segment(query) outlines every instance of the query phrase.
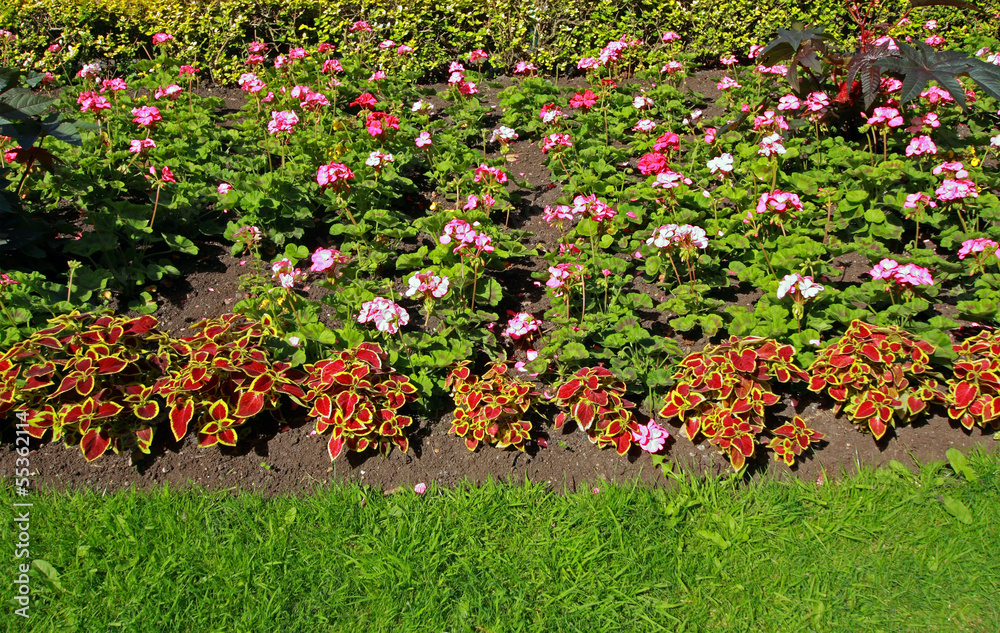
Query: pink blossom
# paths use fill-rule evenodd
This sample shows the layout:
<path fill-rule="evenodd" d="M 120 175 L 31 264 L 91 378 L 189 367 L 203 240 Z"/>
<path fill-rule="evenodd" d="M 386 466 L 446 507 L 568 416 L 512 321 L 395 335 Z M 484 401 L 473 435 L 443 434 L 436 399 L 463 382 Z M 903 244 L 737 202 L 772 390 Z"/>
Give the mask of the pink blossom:
<path fill-rule="evenodd" d="M 77 77 L 86 79 L 89 78 L 95 78 L 100 71 L 100 65 L 94 62 L 92 62 L 83 65 L 76 75 Z"/>
<path fill-rule="evenodd" d="M 907 195 L 903 207 L 916 209 L 921 203 L 930 207 L 937 207 L 936 203 L 925 193 L 913 193 Z"/>
<path fill-rule="evenodd" d="M 764 48 L 763 46 L 754 44 L 750 46 L 748 57 L 751 59 L 756 59 L 760 54 Z"/>
<path fill-rule="evenodd" d="M 899 92 L 902 88 L 902 82 L 896 78 L 890 77 L 883 77 L 880 82 L 880 88 L 883 92 L 890 93 Z"/>
<path fill-rule="evenodd" d="M 787 130 L 788 126 L 787 122 L 783 116 L 777 114 L 772 110 L 767 110 L 761 115 L 756 116 L 753 123 L 753 131 L 759 131 L 763 129 L 775 132 L 778 130 Z"/>
<path fill-rule="evenodd" d="M 647 425 L 637 425 L 637 429 L 631 431 L 633 441 L 637 443 L 642 451 L 650 453 L 656 453 L 663 449 L 666 441 L 669 437 L 669 433 L 661 426 L 654 421 L 650 421 Z"/>
<path fill-rule="evenodd" d="M 322 189 L 330 188 L 336 192 L 340 192 L 349 189 L 348 181 L 354 179 L 354 174 L 345 164 L 334 162 L 319 166 L 316 178 L 318 184 Z"/>
<path fill-rule="evenodd" d="M 667 132 L 657 138 L 653 146 L 653 150 L 659 152 L 666 150 L 667 151 L 679 151 L 680 147 L 680 140 L 678 134 L 671 132 Z"/>
<path fill-rule="evenodd" d="M 934 47 L 940 46 L 945 43 L 945 39 L 943 36 L 935 34 L 928 37 L 923 41 L 927 44 Z"/>
<path fill-rule="evenodd" d="M 584 70 L 588 70 L 597 68 L 600 66 L 600 62 L 594 57 L 584 57 L 578 61 L 578 69 Z"/>
<path fill-rule="evenodd" d="M 887 50 L 894 51 L 900 50 L 899 49 L 892 37 L 887 36 L 883 36 L 878 38 L 874 42 L 876 46 L 880 46 L 887 45 Z"/>
<path fill-rule="evenodd" d="M 639 110 L 642 110 L 650 108 L 654 105 L 654 101 L 650 98 L 645 96 L 640 95 L 634 97 L 633 102 L 633 107 Z"/>
<path fill-rule="evenodd" d="M 706 144 L 712 144 L 716 139 L 717 130 L 713 127 L 705 128 L 704 140 Z"/>
<path fill-rule="evenodd" d="M 402 56 L 413 52 L 414 51 L 413 47 L 404 44 L 399 46 L 396 50 L 397 55 Z"/>
<path fill-rule="evenodd" d="M 553 133 L 544 138 L 542 148 L 542 154 L 552 149 L 562 147 L 572 147 L 572 143 L 568 134 Z"/>
<path fill-rule="evenodd" d="M 145 127 L 153 127 L 162 118 L 159 109 L 154 106 L 145 106 L 138 108 L 134 108 L 130 111 L 134 115 L 133 122 Z"/>
<path fill-rule="evenodd" d="M 672 60 L 667 62 L 664 66 L 662 66 L 660 71 L 661 73 L 674 74 L 683 70 L 683 65 L 680 61 Z"/>
<path fill-rule="evenodd" d="M 238 80 L 238 84 L 244 92 L 255 93 L 259 92 L 267 85 L 253 73 L 249 72 L 241 74 Z"/>
<path fill-rule="evenodd" d="M 817 113 L 823 111 L 823 109 L 829 107 L 830 103 L 829 96 L 822 92 L 813 92 L 808 95 L 806 100 L 803 104 L 807 111 Z"/>
<path fill-rule="evenodd" d="M 416 484 L 414 487 L 414 492 L 419 495 L 421 495 L 425 493 L 426 489 L 426 484 L 421 482 L 421 483 Z"/>
<path fill-rule="evenodd" d="M 995 256 L 1000 258 L 1000 245 L 995 241 L 988 238 L 975 238 L 963 241 L 961 248 L 958 253 L 959 259 L 964 259 L 968 255 L 981 252 L 992 251 Z"/>
<path fill-rule="evenodd" d="M 945 162 L 933 168 L 932 173 L 935 175 L 941 175 L 942 173 L 949 172 L 957 179 L 963 179 L 968 177 L 968 171 L 964 169 L 963 163 L 959 162 Z"/>
<path fill-rule="evenodd" d="M 775 154 L 782 155 L 786 153 L 786 150 L 782 143 L 782 138 L 779 134 L 775 133 L 765 137 L 760 141 L 758 154 L 764 156 L 770 156 Z"/>
<path fill-rule="evenodd" d="M 577 195 L 574 199 L 574 213 L 580 215 L 586 213 L 590 215 L 592 219 L 598 222 L 611 219 L 616 215 L 615 210 L 592 194 L 588 196 Z"/>
<path fill-rule="evenodd" d="M 449 244 L 453 238 L 461 243 L 472 243 L 475 237 L 476 233 L 473 227 L 475 225 L 470 225 L 467 221 L 456 218 L 449 221 L 443 229 L 443 233 L 439 240 L 441 244 Z"/>
<path fill-rule="evenodd" d="M 562 112 L 556 104 L 551 103 L 543 105 L 540 111 L 539 116 L 544 123 L 553 123 L 564 116 Z"/>
<path fill-rule="evenodd" d="M 798 98 L 798 97 L 793 94 L 789 94 L 780 98 L 777 109 L 782 111 L 789 110 L 797 110 L 801 108 L 802 104 Z"/>
<path fill-rule="evenodd" d="M 372 73 L 372 75 L 368 78 L 368 82 L 373 82 L 378 81 L 385 78 L 385 72 L 380 70 Z"/>
<path fill-rule="evenodd" d="M 350 28 L 350 32 L 372 32 L 372 29 L 368 23 L 364 21 L 356 21 Z"/>
<path fill-rule="evenodd" d="M 172 84 L 165 87 L 157 87 L 154 93 L 154 99 L 158 100 L 164 97 L 167 97 L 172 100 L 176 100 L 183 91 L 183 88 L 176 84 Z"/>
<path fill-rule="evenodd" d="M 681 184 L 691 185 L 693 181 L 677 172 L 668 169 L 657 174 L 656 179 L 651 186 L 655 188 L 671 189 L 677 187 Z"/>
<path fill-rule="evenodd" d="M 347 263 L 349 259 L 348 256 L 335 249 L 318 248 L 311 255 L 312 264 L 310 268 L 310 272 L 320 272 L 329 271 L 328 275 L 334 272 L 337 265 Z"/>
<path fill-rule="evenodd" d="M 662 34 L 661 39 L 662 42 L 667 43 L 675 41 L 679 41 L 681 38 L 677 32 L 669 31 Z"/>
<path fill-rule="evenodd" d="M 269 50 L 269 46 L 265 43 L 257 41 L 253 41 L 246 47 L 250 53 L 258 54 L 263 53 Z"/>
<path fill-rule="evenodd" d="M 924 127 L 928 127 L 932 129 L 940 127 L 940 122 L 937 114 L 932 112 L 919 116 L 917 116 L 911 119 L 911 125 L 905 129 L 913 134 L 918 134 L 922 131 Z"/>
<path fill-rule="evenodd" d="M 934 105 L 939 104 L 937 103 L 953 102 L 954 100 L 948 91 L 942 89 L 937 86 L 931 86 L 919 95 L 921 99 L 926 99 L 929 104 Z"/>
<path fill-rule="evenodd" d="M 734 158 L 732 154 L 725 153 L 720 156 L 712 159 L 706 164 L 712 174 L 719 172 L 720 177 L 732 172 L 734 168 Z"/>
<path fill-rule="evenodd" d="M 909 157 L 915 155 L 936 154 L 937 150 L 936 146 L 929 136 L 923 135 L 911 139 L 904 153 Z"/>
<path fill-rule="evenodd" d="M 82 92 L 78 97 L 77 102 L 80 106 L 80 112 L 86 112 L 91 111 L 98 112 L 105 109 L 109 109 L 112 107 L 106 98 L 94 92 Z"/>
<path fill-rule="evenodd" d="M 317 50 L 317 54 L 323 54 L 334 51 L 335 47 L 331 44 L 327 42 L 323 42 L 318 45 Z"/>
<path fill-rule="evenodd" d="M 385 297 L 376 297 L 375 299 L 365 302 L 357 319 L 358 323 L 374 322 L 378 331 L 391 334 L 396 334 L 401 326 L 405 326 L 409 321 L 409 316 L 405 309 Z"/>
<path fill-rule="evenodd" d="M 738 58 L 731 54 L 721 56 L 719 60 L 721 64 L 728 66 L 732 66 L 738 64 Z"/>
<path fill-rule="evenodd" d="M 325 75 L 333 72 L 344 72 L 343 68 L 340 61 L 336 59 L 328 59 L 323 62 L 322 71 Z"/>
<path fill-rule="evenodd" d="M 873 115 L 866 121 L 870 125 L 884 125 L 891 128 L 903 126 L 904 121 L 897 108 L 887 107 L 876 107 L 873 111 Z"/>
<path fill-rule="evenodd" d="M 122 78 L 114 78 L 112 79 L 106 79 L 102 81 L 102 86 L 99 92 L 103 93 L 108 90 L 115 92 L 127 89 L 127 84 Z"/>
<path fill-rule="evenodd" d="M 475 171 L 474 182 L 477 183 L 484 181 L 489 182 L 494 181 L 500 184 L 506 183 L 508 179 L 507 175 L 501 167 L 491 167 L 485 164 L 480 164 Z"/>
<path fill-rule="evenodd" d="M 174 39 L 171 34 L 164 33 L 160 32 L 162 33 L 157 33 L 152 36 L 152 45 L 161 45 L 165 43 Z"/>
<path fill-rule="evenodd" d="M 196 73 L 200 72 L 198 68 L 194 67 L 195 66 L 185 64 L 180 66 L 178 76 L 182 76 L 189 75 L 193 77 Z"/>
<path fill-rule="evenodd" d="M 394 41 L 388 39 L 384 40 L 377 45 L 380 50 L 388 50 L 395 47 L 396 45 Z"/>
<path fill-rule="evenodd" d="M 901 265 L 893 259 L 882 259 L 870 272 L 874 279 L 885 279 L 894 281 L 905 288 L 921 285 L 934 285 L 929 269 L 911 264 Z"/>
<path fill-rule="evenodd" d="M 363 109 L 372 110 L 376 104 L 377 106 L 378 100 L 371 93 L 365 92 L 360 95 L 348 105 L 351 107 L 358 106 Z"/>
<path fill-rule="evenodd" d="M 489 56 L 486 52 L 481 49 L 476 49 L 469 54 L 469 63 L 479 64 L 487 60 Z"/>
<path fill-rule="evenodd" d="M 979 196 L 975 183 L 968 180 L 961 180 L 947 179 L 935 190 L 938 200 L 945 201 L 958 200 L 970 197 L 974 198 Z"/>
<path fill-rule="evenodd" d="M 268 132 L 273 135 L 280 133 L 290 133 L 294 130 L 294 126 L 299 122 L 299 118 L 294 111 L 271 111 L 271 120 L 267 126 Z"/>
<path fill-rule="evenodd" d="M 572 285 L 579 277 L 583 272 L 584 268 L 581 264 L 560 263 L 553 266 L 547 267 L 550 277 L 545 285 L 550 288 L 556 289 L 561 288 L 567 285 Z M 556 296 L 562 296 L 562 291 L 557 291 Z"/>
<path fill-rule="evenodd" d="M 796 193 L 784 192 L 776 189 L 769 193 L 763 193 L 760 197 L 756 209 L 756 214 L 763 214 L 769 210 L 775 213 L 782 214 L 790 210 L 798 211 L 802 211 L 803 207 L 799 198 Z M 752 213 L 748 210 L 746 218 L 742 221 L 747 224 L 753 219 Z"/>
<path fill-rule="evenodd" d="M 788 70 L 787 66 L 782 64 L 777 64 L 769 67 L 762 65 L 755 66 L 755 71 L 760 74 L 769 74 L 781 76 L 785 76 Z"/>
<path fill-rule="evenodd" d="M 415 145 L 419 148 L 432 145 L 432 141 L 431 134 L 425 131 L 421 132 L 415 140 Z"/>
<path fill-rule="evenodd" d="M 639 159 L 638 164 L 638 169 L 643 175 L 658 174 L 668 169 L 668 160 L 664 155 L 658 152 L 652 152 L 646 154 Z"/>
<path fill-rule="evenodd" d="M 573 108 L 583 109 L 585 112 L 598 103 L 598 96 L 589 89 L 585 89 L 583 93 L 578 92 L 569 100 L 569 106 Z"/>
<path fill-rule="evenodd" d="M 514 74 L 531 74 L 538 71 L 537 67 L 533 63 L 529 62 L 519 61 L 515 67 Z"/>
<path fill-rule="evenodd" d="M 440 276 L 435 274 L 431 271 L 415 272 L 408 280 L 408 289 L 405 293 L 405 296 L 410 297 L 418 296 L 426 300 L 443 298 L 449 290 L 449 278 L 446 276 Z"/>
<path fill-rule="evenodd" d="M 374 167 L 378 172 L 390 163 L 394 163 L 394 158 L 392 154 L 382 152 L 377 150 L 371 152 L 365 162 L 366 166 Z"/>
<path fill-rule="evenodd" d="M 743 86 L 737 82 L 737 81 L 727 76 L 725 76 L 717 83 L 716 88 L 721 91 L 724 90 L 728 90 L 732 88 L 739 88 Z"/>
<path fill-rule="evenodd" d="M 134 139 L 130 141 L 130 147 L 129 152 L 139 154 L 151 148 L 156 148 L 156 143 L 151 139 Z"/>
<path fill-rule="evenodd" d="M 528 313 L 521 312 L 516 314 L 510 319 L 506 328 L 502 334 L 508 336 L 515 340 L 521 339 L 523 337 L 527 337 L 533 333 L 537 334 L 540 330 L 541 321 L 537 319 Z"/>
<path fill-rule="evenodd" d="M 299 269 L 294 267 L 289 259 L 284 258 L 272 264 L 272 278 L 279 280 L 281 286 L 285 288 L 292 288 L 296 281 L 302 281 L 305 277 L 304 273 Z"/>
<path fill-rule="evenodd" d="M 218 185 L 217 190 L 218 194 L 223 195 L 228 194 L 233 188 L 232 184 L 227 183 L 223 182 Z"/>
<path fill-rule="evenodd" d="M 655 129 L 656 123 L 649 119 L 641 119 L 632 129 L 633 131 L 646 133 L 651 132 Z"/>
<path fill-rule="evenodd" d="M 803 276 L 798 273 L 795 273 L 784 276 L 779 285 L 777 292 L 777 298 L 781 299 L 790 294 L 796 302 L 803 302 L 804 300 L 811 299 L 818 295 L 825 288 L 814 282 L 812 276 Z"/>

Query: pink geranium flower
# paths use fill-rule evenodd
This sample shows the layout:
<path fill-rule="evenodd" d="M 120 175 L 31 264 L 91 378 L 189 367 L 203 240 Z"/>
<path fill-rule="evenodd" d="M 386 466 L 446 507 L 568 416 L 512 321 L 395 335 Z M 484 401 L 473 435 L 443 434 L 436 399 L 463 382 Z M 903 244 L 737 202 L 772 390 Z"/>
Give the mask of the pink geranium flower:
<path fill-rule="evenodd" d="M 80 112 L 86 112 L 90 111 L 99 112 L 112 107 L 106 98 L 94 92 L 83 92 L 78 97 L 77 102 L 80 106 Z"/>
<path fill-rule="evenodd" d="M 130 111 L 134 115 L 133 122 L 145 127 L 153 127 L 156 123 L 162 119 L 159 109 L 154 106 L 144 106 L 139 108 L 134 108 Z"/>
<path fill-rule="evenodd" d="M 904 153 L 909 157 L 913 156 L 937 153 L 937 147 L 929 136 L 923 135 L 911 139 Z"/>
<path fill-rule="evenodd" d="M 272 278 L 279 280 L 281 286 L 285 288 L 292 288 L 296 282 L 305 279 L 305 274 L 299 269 L 293 266 L 290 260 L 285 257 L 272 265 Z"/>
<path fill-rule="evenodd" d="M 539 328 L 542 322 L 528 313 L 521 312 L 513 315 L 502 335 L 508 336 L 515 340 L 518 340 L 533 334 L 537 334 L 540 330 Z"/>
<path fill-rule="evenodd" d="M 650 421 L 647 425 L 637 425 L 637 429 L 631 431 L 633 441 L 637 443 L 642 451 L 652 453 L 656 453 L 663 449 L 666 441 L 669 437 L 669 433 L 661 426 L 654 421 Z"/>
<path fill-rule="evenodd" d="M 975 198 L 979 196 L 975 183 L 968 180 L 961 180 L 947 179 L 935 190 L 938 200 L 944 201 L 959 200 L 969 197 Z"/>
<path fill-rule="evenodd" d="M 337 265 L 347 263 L 349 259 L 348 256 L 335 249 L 318 248 L 311 255 L 312 264 L 310 268 L 310 272 L 327 272 L 328 276 L 334 274 Z"/>
<path fill-rule="evenodd" d="M 353 180 L 355 177 L 351 169 L 344 164 L 335 162 L 331 162 L 318 168 L 316 180 L 320 187 L 325 189 L 329 188 L 336 192 L 340 192 L 349 189 L 348 181 Z"/>
<path fill-rule="evenodd" d="M 904 288 L 911 288 L 918 285 L 934 285 L 929 269 L 911 264 L 902 265 L 892 259 L 884 259 L 874 266 L 870 272 L 874 279 L 885 279 L 895 282 Z"/>
<path fill-rule="evenodd" d="M 280 133 L 290 133 L 294 130 L 294 126 L 299 122 L 299 118 L 295 112 L 291 111 L 271 111 L 271 120 L 267 126 L 268 132 L 273 135 Z"/>
<path fill-rule="evenodd" d="M 440 276 L 435 274 L 431 271 L 415 272 L 408 280 L 408 288 L 404 296 L 422 298 L 426 300 L 439 299 L 443 297 L 448 293 L 450 283 L 448 276 Z"/>
<path fill-rule="evenodd" d="M 964 259 L 971 254 L 982 252 L 992 252 L 996 257 L 1000 258 L 1000 245 L 995 241 L 988 238 L 975 238 L 963 241 L 961 248 L 958 253 L 959 259 Z"/>
<path fill-rule="evenodd" d="M 157 33 L 152 36 L 152 45 L 161 45 L 174 39 L 171 34 L 160 32 L 162 33 Z"/>
<path fill-rule="evenodd" d="M 409 321 L 409 316 L 405 309 L 385 297 L 376 297 L 375 299 L 365 302 L 357 319 L 358 323 L 364 323 L 373 322 L 378 330 L 390 334 L 396 334 L 401 326 L 405 326 Z"/>

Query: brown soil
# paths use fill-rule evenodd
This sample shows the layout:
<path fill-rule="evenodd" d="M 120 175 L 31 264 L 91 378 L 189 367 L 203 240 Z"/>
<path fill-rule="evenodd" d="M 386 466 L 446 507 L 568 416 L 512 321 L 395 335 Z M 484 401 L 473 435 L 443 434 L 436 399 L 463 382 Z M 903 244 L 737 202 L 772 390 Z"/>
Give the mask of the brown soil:
<path fill-rule="evenodd" d="M 253 490 L 271 494 L 302 491 L 328 481 L 357 481 L 387 492 L 425 482 L 449 486 L 463 480 L 481 482 L 488 479 L 545 481 L 558 490 L 597 486 L 608 481 L 640 481 L 649 485 L 666 485 L 667 480 L 638 449 L 623 457 L 610 450 L 598 450 L 578 428 L 552 429 L 553 411 L 544 409 L 535 418 L 536 437 L 545 438 L 524 453 L 487 447 L 471 453 L 460 439 L 448 435 L 450 416 L 414 422 L 409 452 L 393 451 L 385 460 L 376 454 L 346 455 L 331 463 L 326 451 L 326 438 L 312 433 L 313 426 L 300 409 L 286 411 L 284 423 L 265 415 L 241 429 L 237 448 L 199 450 L 192 435 L 174 443 L 165 427 L 158 432 L 151 456 L 108 455 L 88 465 L 78 450 L 53 443 L 33 444 L 29 460 L 37 485 L 58 490 L 86 488 L 110 492 L 132 487 L 143 489 L 197 485 L 210 489 Z M 771 413 L 778 421 L 797 413 L 825 436 L 824 444 L 789 472 L 810 482 L 835 477 L 864 465 L 879 465 L 895 459 L 906 464 L 944 459 L 946 449 L 997 448 L 996 435 L 964 431 L 936 409 L 931 417 L 890 433 L 878 443 L 832 413 L 830 401 L 808 393 L 801 400 Z M 199 243 L 200 255 L 178 260 L 181 278 L 159 284 L 159 309 L 155 314 L 162 329 L 178 337 L 195 321 L 229 312 L 242 297 L 238 282 L 251 263 L 231 256 L 225 243 Z M 510 227 L 531 231 L 530 244 L 540 250 L 555 244 L 560 235 L 540 219 L 541 210 L 562 194 L 558 186 L 552 187 L 538 148 L 523 139 L 511 148 L 519 160 L 508 165 L 508 172 L 531 185 L 510 217 Z M 531 281 L 530 272 L 544 269 L 542 259 L 533 257 L 517 261 L 500 278 L 510 299 L 500 308 L 541 313 L 550 307 L 546 294 Z M 729 471 L 728 462 L 705 442 L 691 443 L 677 427 L 670 427 L 671 438 L 665 455 L 681 469 L 699 475 Z M 843 272 L 837 281 L 856 282 L 870 265 L 860 254 L 836 259 Z M 4 430 L 0 452 L 0 478 L 13 477 L 15 462 L 12 428 Z M 720 71 L 693 74 L 686 85 L 710 98 L 717 96 L 714 85 Z M 770 475 L 785 476 L 786 467 L 766 460 L 770 453 L 758 448 L 758 459 L 749 470 L 750 476 Z M 207 86 L 202 93 L 226 99 L 225 113 L 237 112 L 244 96 L 236 89 Z M 642 325 L 659 333 L 667 331 L 667 315 L 648 313 Z M 749 306 L 760 295 L 734 285 L 730 302 Z M 633 289 L 660 299 L 660 290 L 638 278 Z M 678 338 L 685 352 L 700 348 L 707 341 Z M 496 89 L 486 87 L 482 98 L 495 101 Z M 314 299 L 321 290 L 313 287 L 307 293 Z"/>

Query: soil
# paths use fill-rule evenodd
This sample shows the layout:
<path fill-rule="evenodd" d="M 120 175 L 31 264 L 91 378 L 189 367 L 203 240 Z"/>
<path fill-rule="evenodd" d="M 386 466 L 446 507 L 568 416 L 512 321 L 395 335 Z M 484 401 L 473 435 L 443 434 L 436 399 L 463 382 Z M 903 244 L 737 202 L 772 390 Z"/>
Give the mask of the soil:
<path fill-rule="evenodd" d="M 344 455 L 331 463 L 326 450 L 327 437 L 314 434 L 314 425 L 300 409 L 283 411 L 283 421 L 264 414 L 242 428 L 237 447 L 198 449 L 192 434 L 176 443 L 165 428 L 157 432 L 151 456 L 109 454 L 88 465 L 77 448 L 33 441 L 29 458 L 36 485 L 57 490 L 88 488 L 108 493 L 128 488 L 153 489 L 167 484 L 176 489 L 190 486 L 237 491 L 257 491 L 269 495 L 300 492 L 331 481 L 357 481 L 388 493 L 423 483 L 451 486 L 464 480 L 476 483 L 491 479 L 545 482 L 557 490 L 599 487 L 605 482 L 641 481 L 645 485 L 664 486 L 670 482 L 637 448 L 625 456 L 591 445 L 584 433 L 570 424 L 558 432 L 551 427 L 555 411 L 545 410 L 534 418 L 537 441 L 524 452 L 484 447 L 470 453 L 462 441 L 448 434 L 450 414 L 436 420 L 418 419 L 411 428 L 411 446 L 405 454 L 395 449 L 386 459 L 374 453 Z M 774 423 L 800 414 L 811 427 L 826 435 L 823 443 L 791 469 L 767 459 L 771 453 L 760 449 L 746 476 L 794 476 L 817 484 L 865 466 L 882 465 L 894 459 L 908 465 L 943 459 L 947 448 L 998 450 L 997 433 L 967 432 L 939 410 L 910 426 L 892 430 L 879 442 L 853 428 L 847 419 L 835 415 L 827 398 L 808 393 L 769 413 Z M 231 255 L 227 244 L 202 241 L 197 257 L 177 260 L 182 276 L 159 284 L 157 319 L 161 329 L 179 337 L 197 320 L 227 313 L 242 297 L 239 280 L 251 263 Z M 562 192 L 549 184 L 550 175 L 536 146 L 522 139 L 510 148 L 518 161 L 508 164 L 508 172 L 531 185 L 508 220 L 510 227 L 531 232 L 530 245 L 540 250 L 557 242 L 560 234 L 540 219 L 544 206 L 553 204 Z M 541 314 L 550 307 L 548 297 L 529 275 L 547 265 L 540 257 L 518 259 L 501 277 L 507 299 L 500 309 Z M 731 470 L 727 460 L 706 442 L 691 443 L 677 427 L 671 427 L 666 455 L 676 468 L 696 475 L 713 474 Z M 858 282 L 871 265 L 862 255 L 853 254 L 834 261 L 844 271 L 837 282 Z M 0 448 L 0 478 L 13 477 L 16 458 L 13 429 L 6 427 Z M 201 87 L 202 94 L 224 98 L 223 114 L 237 113 L 243 101 L 243 92 L 226 86 Z M 714 85 L 721 71 L 710 71 L 689 76 L 687 86 L 713 101 L 718 95 Z M 755 290 L 734 285 L 727 292 L 727 302 L 751 305 L 759 296 Z M 653 312 L 644 314 L 643 327 L 667 332 L 667 315 Z M 685 352 L 698 349 L 708 341 L 675 335 Z M 637 278 L 632 289 L 658 297 L 658 288 Z M 495 103 L 496 87 L 484 86 L 483 100 Z M 314 300 L 324 290 L 309 287 L 303 290 Z M 425 202 L 435 201 L 435 194 L 427 192 Z M 564 83 L 575 86 L 580 80 L 571 78 Z"/>

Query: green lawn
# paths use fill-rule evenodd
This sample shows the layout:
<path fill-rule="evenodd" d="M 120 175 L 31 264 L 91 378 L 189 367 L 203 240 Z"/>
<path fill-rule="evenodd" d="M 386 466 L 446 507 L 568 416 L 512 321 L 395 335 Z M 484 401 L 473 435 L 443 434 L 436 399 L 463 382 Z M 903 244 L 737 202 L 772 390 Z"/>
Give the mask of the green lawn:
<path fill-rule="evenodd" d="M 56 569 L 58 588 L 41 572 L 31 572 L 34 597 L 29 621 L 13 615 L 11 605 L 0 619 L 10 631 L 236 632 L 403 631 L 858 631 L 863 632 L 1000 631 L 1000 456 L 971 455 L 971 483 L 943 463 L 925 465 L 913 476 L 899 468 L 865 472 L 822 485 L 780 482 L 681 481 L 671 492 L 634 486 L 602 487 L 599 494 L 558 494 L 536 485 L 491 485 L 387 496 L 353 486 L 320 489 L 308 497 L 267 499 L 247 494 L 161 491 L 155 494 L 36 494 L 32 496 L 31 551 Z M 7 485 L 0 494 L 4 508 L 19 501 Z M 13 559 L 7 556 L 8 575 L 14 577 Z"/>

